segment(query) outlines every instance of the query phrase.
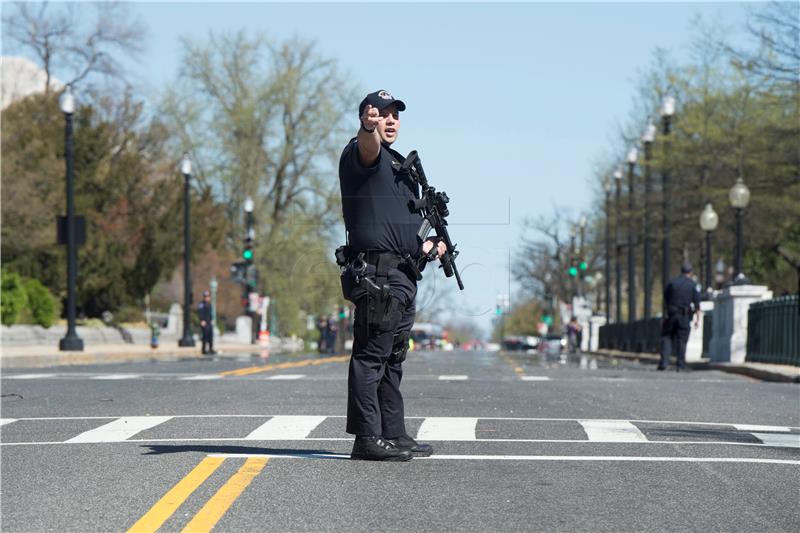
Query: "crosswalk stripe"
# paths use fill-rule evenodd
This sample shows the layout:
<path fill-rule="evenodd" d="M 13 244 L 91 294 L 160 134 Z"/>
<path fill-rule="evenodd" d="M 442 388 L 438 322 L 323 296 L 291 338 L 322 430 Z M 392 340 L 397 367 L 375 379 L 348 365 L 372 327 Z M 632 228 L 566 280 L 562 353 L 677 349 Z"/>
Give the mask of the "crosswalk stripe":
<path fill-rule="evenodd" d="M 323 416 L 275 416 L 257 428 L 244 438 L 244 440 L 300 440 L 305 439 L 320 424 L 327 418 Z"/>
<path fill-rule="evenodd" d="M 2 418 L 4 419 L 0 419 L 0 426 L 3 426 L 14 422 L 18 419 L 8 418 Z"/>
<path fill-rule="evenodd" d="M 103 375 L 92 376 L 88 379 L 97 380 L 118 380 L 133 379 L 142 378 L 141 374 L 101 374 Z"/>
<path fill-rule="evenodd" d="M 218 374 L 203 374 L 197 375 L 182 377 L 179 379 L 183 380 L 188 380 L 192 381 L 197 380 L 214 380 L 223 378 Z"/>
<path fill-rule="evenodd" d="M 19 374 L 15 375 L 5 375 L 1 377 L 8 379 L 42 379 L 55 377 L 55 374 Z"/>
<path fill-rule="evenodd" d="M 765 433 L 754 432 L 753 435 L 760 440 L 767 446 L 785 447 L 796 448 L 800 448 L 800 434 Z"/>
<path fill-rule="evenodd" d="M 119 442 L 124 441 L 140 432 L 152 428 L 169 420 L 173 417 L 167 416 L 134 416 L 120 418 L 97 428 L 82 433 L 66 441 L 66 443 L 86 443 Z"/>
<path fill-rule="evenodd" d="M 590 441 L 599 442 L 646 442 L 647 438 L 641 432 L 638 428 L 628 421 L 616 420 L 578 420 L 586 433 Z"/>
<path fill-rule="evenodd" d="M 551 378 L 547 376 L 534 376 L 522 375 L 524 376 L 520 376 L 521 380 L 526 381 L 549 381 Z"/>
<path fill-rule="evenodd" d="M 791 432 L 790 428 L 785 426 L 752 425 L 748 424 L 733 424 L 732 426 L 736 429 L 741 431 L 754 432 Z"/>
<path fill-rule="evenodd" d="M 467 380 L 470 378 L 466 375 L 440 375 L 439 377 L 438 375 L 438 380 L 447 381 L 456 381 Z"/>
<path fill-rule="evenodd" d="M 295 380 L 303 378 L 307 376 L 300 374 L 281 374 L 277 375 L 271 376 L 266 379 L 270 380 Z"/>
<path fill-rule="evenodd" d="M 478 418 L 456 417 L 437 417 L 433 418 L 425 418 L 420 426 L 417 437 L 418 439 L 431 440 L 443 440 L 472 441 L 476 440 L 476 427 Z"/>

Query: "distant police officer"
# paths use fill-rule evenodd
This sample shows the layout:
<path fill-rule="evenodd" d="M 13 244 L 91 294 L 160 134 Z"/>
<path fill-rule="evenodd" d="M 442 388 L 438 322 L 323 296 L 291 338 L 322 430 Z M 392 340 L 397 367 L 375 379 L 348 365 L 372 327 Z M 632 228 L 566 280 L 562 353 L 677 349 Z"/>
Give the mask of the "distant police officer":
<path fill-rule="evenodd" d="M 202 340 L 202 354 L 214 354 L 216 353 L 213 348 L 213 328 L 212 309 L 209 291 L 204 291 L 202 300 L 198 307 L 198 313 L 200 321 Z"/>
<path fill-rule="evenodd" d="M 694 281 L 691 277 L 692 271 L 692 265 L 686 261 L 681 267 L 681 275 L 670 281 L 664 289 L 664 316 L 662 324 L 662 343 L 661 358 L 658 370 L 664 370 L 669 366 L 671 353 L 675 353 L 677 357 L 677 371 L 686 370 L 685 352 L 690 333 L 691 315 L 695 315 L 695 327 L 699 326 L 700 312 L 700 294 Z"/>
<path fill-rule="evenodd" d="M 418 185 L 400 170 L 404 157 L 390 147 L 397 137 L 400 126 L 400 113 L 406 109 L 405 103 L 383 90 L 366 95 L 359 107 L 360 126 L 357 136 L 346 145 L 340 158 L 339 173 L 344 221 L 348 236 L 348 245 L 337 250 L 337 261 L 343 269 L 342 284 L 344 297 L 355 304 L 353 348 L 348 379 L 347 432 L 356 436 L 351 455 L 352 459 L 403 461 L 411 459 L 413 455 L 431 455 L 431 445 L 418 443 L 405 432 L 403 399 L 399 389 L 411 329 L 415 316 L 416 281 L 424 257 L 439 258 L 446 250 L 444 243 L 427 240 L 423 243 L 417 235 L 423 218 L 409 206 L 409 201 L 419 196 Z"/>

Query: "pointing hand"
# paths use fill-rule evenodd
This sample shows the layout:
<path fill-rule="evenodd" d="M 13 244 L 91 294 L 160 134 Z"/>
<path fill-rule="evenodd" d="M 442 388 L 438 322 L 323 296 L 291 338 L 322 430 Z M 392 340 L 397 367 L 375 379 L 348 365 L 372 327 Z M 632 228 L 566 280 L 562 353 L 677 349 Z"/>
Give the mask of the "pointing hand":
<path fill-rule="evenodd" d="M 379 110 L 371 105 L 367 105 L 361 117 L 362 126 L 369 131 L 374 131 L 383 119 L 380 115 Z"/>

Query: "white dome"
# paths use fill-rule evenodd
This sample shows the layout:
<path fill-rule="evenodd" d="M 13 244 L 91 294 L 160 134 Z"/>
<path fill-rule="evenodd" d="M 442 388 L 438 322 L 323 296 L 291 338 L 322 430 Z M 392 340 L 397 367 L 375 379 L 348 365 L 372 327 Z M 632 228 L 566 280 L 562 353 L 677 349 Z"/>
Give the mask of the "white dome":
<path fill-rule="evenodd" d="M 45 87 L 46 77 L 45 71 L 39 67 L 33 62 L 23 57 L 1 56 L 0 61 L 0 109 L 4 109 L 9 105 L 31 94 L 43 92 Z M 63 87 L 63 83 L 51 76 L 50 88 L 55 91 L 60 91 Z"/>

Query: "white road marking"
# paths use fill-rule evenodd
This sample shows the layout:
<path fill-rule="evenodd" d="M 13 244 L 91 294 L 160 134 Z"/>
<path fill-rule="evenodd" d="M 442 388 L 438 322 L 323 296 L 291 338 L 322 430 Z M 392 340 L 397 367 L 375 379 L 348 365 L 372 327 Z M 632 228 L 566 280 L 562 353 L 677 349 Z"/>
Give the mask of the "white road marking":
<path fill-rule="evenodd" d="M 531 376 L 523 375 L 525 376 L 520 376 L 521 380 L 526 381 L 550 381 L 551 378 L 547 376 Z"/>
<path fill-rule="evenodd" d="M 603 462 L 678 462 L 701 463 L 744 463 L 767 464 L 780 464 L 800 466 L 800 460 L 787 460 L 752 458 L 722 457 L 663 457 L 641 456 L 560 456 L 538 455 L 434 455 L 427 457 L 418 457 L 413 460 L 464 460 L 483 461 L 492 460 L 523 461 L 564 461 Z M 239 458 L 263 457 L 278 458 L 325 459 L 349 459 L 349 455 L 344 454 L 300 453 L 288 454 L 209 454 L 210 457 Z"/>
<path fill-rule="evenodd" d="M 169 416 L 134 416 L 120 418 L 97 428 L 82 433 L 71 439 L 64 442 L 69 443 L 90 443 L 113 442 L 122 442 L 142 431 L 154 427 L 173 418 Z"/>
<path fill-rule="evenodd" d="M 439 377 L 438 375 L 438 380 L 443 381 L 460 381 L 467 380 L 470 378 L 466 375 L 440 375 Z"/>
<path fill-rule="evenodd" d="M 647 440 L 640 430 L 628 421 L 612 420 L 578 420 L 586 433 L 590 441 L 597 442 L 646 442 Z"/>
<path fill-rule="evenodd" d="M 92 376 L 88 379 L 97 380 L 116 380 L 135 379 L 143 377 L 141 374 L 103 374 L 101 375 Z"/>
<path fill-rule="evenodd" d="M 431 440 L 476 441 L 476 427 L 478 418 L 456 417 L 431 417 L 424 419 L 420 427 L 416 439 Z"/>
<path fill-rule="evenodd" d="M 279 375 L 274 375 L 267 378 L 269 380 L 294 380 L 301 379 L 306 376 L 302 374 L 277 374 Z"/>
<path fill-rule="evenodd" d="M 800 434 L 765 433 L 752 432 L 752 434 L 767 446 L 785 447 L 796 448 L 800 448 Z"/>
<path fill-rule="evenodd" d="M 2 418 L 4 419 L 0 419 L 0 426 L 3 426 L 14 422 L 18 419 L 6 418 Z"/>
<path fill-rule="evenodd" d="M 182 377 L 178 379 L 183 380 L 192 380 L 190 381 L 199 380 L 214 380 L 223 378 L 218 374 L 201 374 L 197 375 Z"/>
<path fill-rule="evenodd" d="M 754 432 L 752 431 L 761 432 L 790 432 L 790 428 L 783 426 L 753 425 L 746 424 L 733 424 L 733 427 L 741 431 Z"/>
<path fill-rule="evenodd" d="M 325 416 L 275 416 L 263 424 L 246 436 L 244 440 L 301 440 L 306 439 L 311 432 L 321 423 L 325 420 Z"/>
<path fill-rule="evenodd" d="M 15 375 L 7 375 L 1 376 L 5 379 L 43 379 L 52 378 L 56 376 L 56 374 L 19 374 Z"/>
<path fill-rule="evenodd" d="M 509 443 L 546 444 L 563 444 L 587 446 L 611 446 L 619 444 L 625 444 L 630 445 L 630 443 L 606 443 L 583 440 L 555 439 L 493 439 L 477 438 L 469 442 L 480 443 Z M 636 443 L 637 445 L 672 446 L 678 445 L 693 446 L 711 446 L 719 448 L 720 446 L 755 447 L 782 447 L 777 444 L 769 445 L 759 442 L 694 441 L 648 441 Z M 185 438 L 172 438 L 128 439 L 117 442 L 124 443 L 151 443 L 174 442 L 243 442 L 243 437 L 223 437 L 203 438 L 187 437 Z M 76 444 L 84 444 L 79 442 L 61 441 L 40 441 L 38 442 L 0 442 L 0 447 L 7 446 L 30 446 Z M 304 439 L 297 439 L 296 442 L 353 442 L 353 437 L 308 437 Z"/>

